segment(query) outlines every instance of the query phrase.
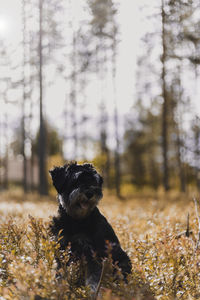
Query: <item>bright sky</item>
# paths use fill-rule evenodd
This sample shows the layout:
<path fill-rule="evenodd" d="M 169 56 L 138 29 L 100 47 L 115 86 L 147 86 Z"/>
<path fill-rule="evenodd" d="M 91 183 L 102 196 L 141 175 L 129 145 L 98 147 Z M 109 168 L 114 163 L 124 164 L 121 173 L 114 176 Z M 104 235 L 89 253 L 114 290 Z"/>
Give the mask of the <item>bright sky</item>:
<path fill-rule="evenodd" d="M 7 40 L 13 39 L 13 42 L 16 42 L 19 36 L 19 33 L 21 29 L 21 14 L 20 16 L 21 11 L 21 7 L 20 0 L 9 0 L 3 1 L 5 0 L 0 0 L 0 37 L 3 38 L 7 38 Z"/>

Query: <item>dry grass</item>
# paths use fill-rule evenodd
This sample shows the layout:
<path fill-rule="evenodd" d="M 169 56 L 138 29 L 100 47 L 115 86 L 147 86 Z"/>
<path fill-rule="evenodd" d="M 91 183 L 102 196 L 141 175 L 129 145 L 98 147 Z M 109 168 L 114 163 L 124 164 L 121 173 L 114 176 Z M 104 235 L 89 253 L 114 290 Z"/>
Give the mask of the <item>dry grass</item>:
<path fill-rule="evenodd" d="M 178 195 L 136 195 L 126 200 L 120 201 L 113 196 L 107 194 L 102 201 L 100 209 L 115 229 L 123 248 L 127 251 L 131 258 L 133 266 L 133 273 L 127 286 L 122 283 L 113 282 L 112 276 L 105 276 L 102 282 L 102 286 L 98 299 L 151 299 L 153 294 L 158 299 L 200 299 L 200 293 L 200 250 L 196 249 L 198 230 L 198 222 L 192 198 Z M 0 299 L 90 299 L 89 289 L 82 287 L 77 289 L 75 282 L 79 267 L 75 265 L 67 269 L 63 267 L 65 279 L 58 281 L 55 276 L 56 268 L 54 256 L 58 251 L 58 247 L 49 237 L 47 229 L 50 216 L 55 215 L 57 208 L 57 204 L 54 198 L 40 198 L 36 195 L 23 196 L 19 190 L 11 193 L 0 194 L 0 241 Z M 188 238 L 185 234 L 188 212 L 190 216 L 190 228 L 192 232 Z"/>

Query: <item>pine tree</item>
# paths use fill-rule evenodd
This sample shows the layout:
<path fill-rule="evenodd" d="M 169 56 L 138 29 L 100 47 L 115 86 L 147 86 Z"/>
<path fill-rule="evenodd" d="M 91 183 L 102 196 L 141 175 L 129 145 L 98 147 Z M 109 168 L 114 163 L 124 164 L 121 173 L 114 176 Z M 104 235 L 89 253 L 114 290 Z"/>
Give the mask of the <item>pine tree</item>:
<path fill-rule="evenodd" d="M 25 76 L 25 72 L 27 61 L 27 29 L 26 22 L 27 24 L 26 9 L 26 4 L 27 4 L 26 0 L 22 0 L 22 9 L 23 29 L 23 60 L 22 73 L 23 89 L 22 108 L 22 115 L 21 119 L 22 119 L 21 123 L 22 137 L 22 145 L 23 165 L 23 186 L 24 192 L 27 192 L 28 187 L 27 184 L 27 162 L 25 146 L 26 140 L 26 133 L 25 124 L 26 120 L 25 113 L 25 108 L 27 97 L 27 93 L 26 89 L 27 85 L 27 80 Z"/>
<path fill-rule="evenodd" d="M 169 149 L 168 136 L 168 131 L 169 125 L 168 121 L 169 107 L 166 82 L 166 75 L 167 71 L 166 68 L 167 54 L 166 25 L 166 15 L 165 11 L 164 0 L 161 0 L 161 17 L 162 31 L 161 35 L 162 43 L 162 53 L 161 57 L 162 67 L 162 72 L 161 76 L 162 82 L 162 95 L 163 99 L 162 114 L 162 142 L 163 164 L 163 184 L 166 191 L 169 190 L 169 162 L 168 153 Z"/>
<path fill-rule="evenodd" d="M 1 115 L 1 134 L 2 136 L 0 138 L 2 142 L 3 140 L 1 147 L 2 145 L 3 151 L 1 152 L 2 158 L 1 156 L 1 161 L 3 173 L 2 184 L 2 188 L 7 189 L 8 189 L 9 184 L 9 180 L 8 176 L 9 172 L 8 167 L 9 169 L 9 133 L 8 135 L 9 127 L 9 107 L 12 103 L 9 101 L 8 94 L 12 87 L 11 65 L 10 54 L 10 50 L 8 46 L 6 45 L 4 41 L 0 41 L 0 74 L 0 79 L 3 86 L 1 89 L 2 99 L 1 99 L 3 107 L 4 114 Z"/>
<path fill-rule="evenodd" d="M 105 178 L 105 182 L 108 188 L 110 187 L 110 179 L 111 157 L 110 150 L 108 146 L 108 114 L 106 108 L 106 101 L 104 92 L 110 63 L 110 61 L 112 62 L 111 69 L 113 81 L 114 97 L 114 114 L 115 136 L 116 141 L 115 154 L 115 181 L 116 191 L 119 197 L 120 195 L 120 173 L 119 150 L 118 118 L 117 106 L 116 99 L 116 88 L 115 84 L 116 68 L 116 61 L 117 39 L 116 37 L 117 33 L 117 27 L 115 19 L 115 15 L 117 11 L 114 4 L 112 0 L 95 0 L 91 1 L 88 1 L 92 17 L 90 22 L 91 26 L 91 32 L 96 43 L 94 51 L 96 58 L 96 72 L 100 81 L 101 85 L 100 92 L 100 103 L 99 107 L 100 111 L 100 143 L 101 153 L 103 164 L 102 173 Z"/>
<path fill-rule="evenodd" d="M 47 173 L 47 155 L 46 132 L 43 105 L 44 107 L 44 84 L 45 74 L 44 69 L 45 65 L 51 60 L 53 61 L 54 51 L 58 46 L 62 39 L 55 18 L 55 14 L 62 9 L 59 5 L 62 5 L 62 2 L 58 3 L 54 1 L 50 0 L 42 1 L 44 0 L 39 0 L 39 33 L 38 46 L 39 68 L 39 75 L 38 73 L 39 85 L 40 121 L 39 140 L 39 190 L 40 194 L 44 195 L 48 194 Z M 44 44 L 45 38 L 48 41 L 46 46 Z M 48 51 L 47 53 L 46 48 Z"/>

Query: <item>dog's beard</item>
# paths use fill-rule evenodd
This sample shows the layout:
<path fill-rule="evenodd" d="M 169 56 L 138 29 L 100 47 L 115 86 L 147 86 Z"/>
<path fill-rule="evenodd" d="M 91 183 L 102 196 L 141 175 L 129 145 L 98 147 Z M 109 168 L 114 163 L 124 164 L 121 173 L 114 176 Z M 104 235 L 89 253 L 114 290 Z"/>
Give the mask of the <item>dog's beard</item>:
<path fill-rule="evenodd" d="M 67 214 L 76 219 L 82 219 L 88 216 L 98 203 L 102 197 L 102 193 L 94 193 L 92 197 L 88 198 L 85 193 L 80 190 L 80 188 L 77 188 L 71 192 L 67 200 L 68 201 L 66 201 L 64 196 L 59 195 L 59 199 L 60 203 L 65 210 Z M 92 187 L 90 191 L 93 191 Z"/>

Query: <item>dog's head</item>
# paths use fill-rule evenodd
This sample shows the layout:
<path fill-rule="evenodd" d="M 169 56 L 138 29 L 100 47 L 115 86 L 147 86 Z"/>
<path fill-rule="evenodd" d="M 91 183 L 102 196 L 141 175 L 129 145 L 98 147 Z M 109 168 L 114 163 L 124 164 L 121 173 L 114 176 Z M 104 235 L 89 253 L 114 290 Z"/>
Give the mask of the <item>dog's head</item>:
<path fill-rule="evenodd" d="M 76 219 L 82 219 L 88 216 L 98 203 L 102 196 L 102 186 L 103 180 L 101 176 L 96 171 L 92 164 L 86 163 L 82 165 L 75 163 L 71 163 L 60 167 L 56 167 L 49 171 L 51 175 L 54 187 L 55 187 L 58 193 L 58 198 L 61 205 L 68 215 Z"/>

